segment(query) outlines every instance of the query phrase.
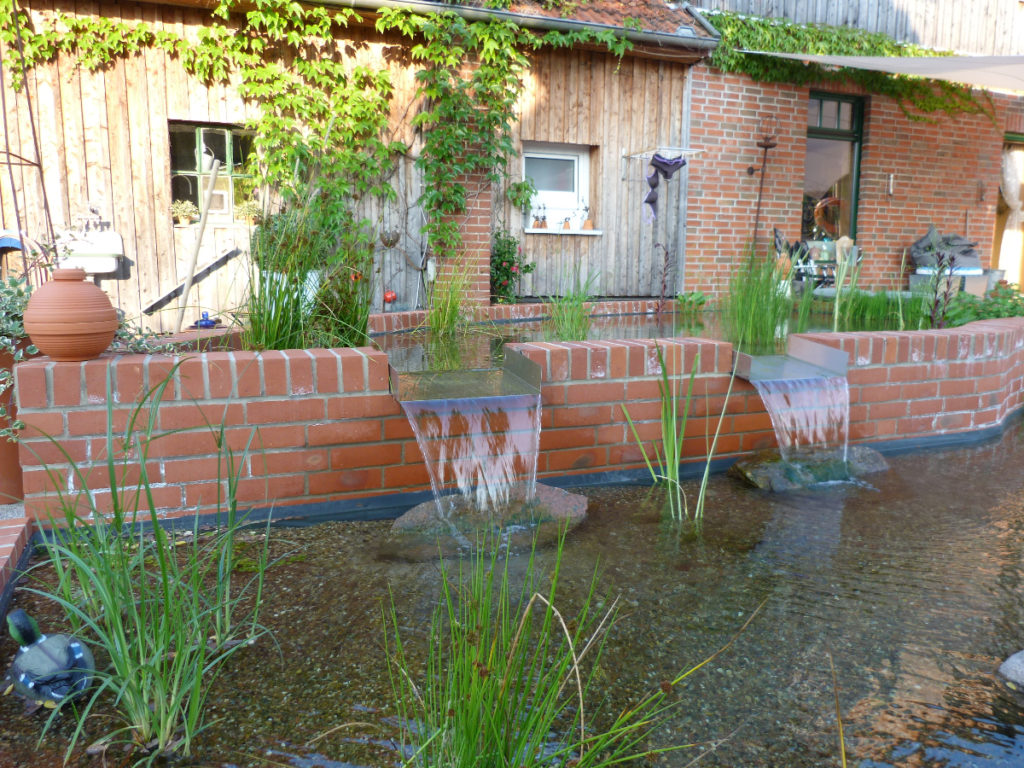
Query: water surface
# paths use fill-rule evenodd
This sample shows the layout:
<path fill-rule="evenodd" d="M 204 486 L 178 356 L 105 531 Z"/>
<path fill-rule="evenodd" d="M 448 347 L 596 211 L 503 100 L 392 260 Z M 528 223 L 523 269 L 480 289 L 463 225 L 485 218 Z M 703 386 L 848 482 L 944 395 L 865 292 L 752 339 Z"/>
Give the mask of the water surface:
<path fill-rule="evenodd" d="M 591 488 L 591 517 L 567 541 L 561 607 L 570 613 L 597 568 L 601 600 L 620 599 L 621 611 L 600 669 L 606 708 L 619 708 L 725 645 L 761 601 L 765 607 L 731 649 L 676 690 L 679 707 L 655 736 L 657 743 L 698 743 L 656 763 L 683 767 L 705 751 L 699 766 L 796 768 L 840 765 L 831 659 L 834 665 L 850 766 L 923 766 L 1014 768 L 1024 765 L 1024 715 L 995 682 L 994 672 L 1002 658 L 1024 647 L 1024 472 L 1024 433 L 1018 425 L 996 443 L 965 450 L 893 457 L 891 472 L 870 477 L 871 483 L 778 495 L 749 490 L 725 475 L 712 479 L 703 538 L 681 538 L 660 520 L 657 502 L 641 487 Z M 403 636 L 413 651 L 422 640 L 439 592 L 437 564 L 396 562 L 376 556 L 387 523 L 333 523 L 305 529 L 279 529 L 275 550 L 290 557 L 272 569 L 264 618 L 277 637 L 235 657 L 210 694 L 211 726 L 200 738 L 193 766 L 388 766 L 397 764 L 395 712 L 386 672 L 381 611 L 393 594 Z M 22 719 L 16 702 L 0 698 L 0 766 L 54 766 L 69 726 L 35 752 L 40 719 Z M 45 626 L 57 620 L 23 593 L 14 603 L 41 614 Z M 0 647 L 0 664 L 14 653 L 7 638 Z M 76 756 L 71 764 L 92 765 L 91 759 Z"/>

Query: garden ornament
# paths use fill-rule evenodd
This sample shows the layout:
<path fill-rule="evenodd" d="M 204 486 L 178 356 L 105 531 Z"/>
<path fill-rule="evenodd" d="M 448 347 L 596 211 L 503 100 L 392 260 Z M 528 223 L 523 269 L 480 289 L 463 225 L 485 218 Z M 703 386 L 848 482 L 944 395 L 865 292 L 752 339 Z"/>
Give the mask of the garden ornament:
<path fill-rule="evenodd" d="M 657 188 L 661 178 L 670 179 L 681 168 L 687 164 L 682 155 L 670 158 L 654 153 L 648 166 L 652 169 L 646 178 L 649 187 L 649 191 L 643 201 L 649 208 L 648 221 L 652 221 L 656 218 L 658 193 Z"/>
<path fill-rule="evenodd" d="M 95 668 L 93 655 L 87 646 L 75 637 L 64 634 L 45 635 L 40 633 L 37 623 L 24 610 L 16 609 L 6 616 L 10 635 L 20 646 L 12 664 L 4 678 L 4 694 L 12 692 L 26 700 L 26 710 L 32 712 L 40 707 L 55 708 L 83 693 L 90 686 Z"/>
<path fill-rule="evenodd" d="M 1019 694 L 1024 694 L 1024 650 L 1015 653 L 1009 657 L 1002 663 L 998 669 L 998 674 L 1007 688 Z"/>

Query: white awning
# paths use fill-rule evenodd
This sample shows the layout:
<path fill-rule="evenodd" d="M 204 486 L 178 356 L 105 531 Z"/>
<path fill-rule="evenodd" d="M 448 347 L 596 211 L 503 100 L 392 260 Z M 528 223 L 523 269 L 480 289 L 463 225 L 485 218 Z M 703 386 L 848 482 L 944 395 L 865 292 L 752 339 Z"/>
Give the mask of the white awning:
<path fill-rule="evenodd" d="M 742 51 L 745 53 L 777 57 L 825 66 L 858 68 L 895 74 L 910 75 L 953 82 L 984 89 L 1024 93 L 1024 56 L 947 56 L 923 57 L 836 56 L 769 52 L 765 51 Z"/>

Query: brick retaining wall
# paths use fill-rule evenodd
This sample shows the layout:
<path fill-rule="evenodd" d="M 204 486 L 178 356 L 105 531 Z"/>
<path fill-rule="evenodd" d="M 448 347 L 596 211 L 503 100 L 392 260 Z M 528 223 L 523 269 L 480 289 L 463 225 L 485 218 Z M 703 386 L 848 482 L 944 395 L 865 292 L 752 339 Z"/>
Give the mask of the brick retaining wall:
<path fill-rule="evenodd" d="M 122 431 L 142 394 L 172 376 L 155 419 L 146 468 L 161 516 L 207 514 L 217 510 L 219 464 L 215 436 L 223 424 L 225 443 L 242 462 L 238 494 L 241 505 L 281 505 L 354 500 L 391 493 L 429 490 L 429 480 L 410 428 L 389 388 L 387 357 L 380 351 L 366 348 L 255 353 L 235 351 L 194 352 L 179 363 L 166 356 L 109 355 L 83 363 L 56 363 L 45 358 L 19 364 L 15 369 L 19 411 L 27 426 L 21 448 L 27 519 L 44 519 L 58 510 L 58 501 L 88 492 L 98 511 L 111 509 L 105 462 L 108 376 L 114 424 Z M 757 391 L 745 381 L 730 382 L 731 345 L 697 338 L 566 343 L 532 342 L 509 345 L 541 365 L 543 413 L 538 478 L 642 468 L 640 453 L 630 436 L 621 406 L 625 402 L 644 439 L 655 439 L 660 432 L 656 343 L 662 344 L 671 373 L 688 373 L 699 358 L 693 412 L 687 428 L 685 452 L 689 461 L 702 461 L 720 415 L 724 414 L 716 457 L 729 457 L 775 444 L 771 424 Z M 905 438 L 932 438 L 998 426 L 1021 405 L 1024 368 L 1024 318 L 983 321 L 952 330 L 808 335 L 810 339 L 845 350 L 850 356 L 851 440 L 876 443 Z M 0 573 L 11 568 L 25 533 L 0 531 Z M 129 447 L 129 480 L 137 476 L 138 443 Z"/>

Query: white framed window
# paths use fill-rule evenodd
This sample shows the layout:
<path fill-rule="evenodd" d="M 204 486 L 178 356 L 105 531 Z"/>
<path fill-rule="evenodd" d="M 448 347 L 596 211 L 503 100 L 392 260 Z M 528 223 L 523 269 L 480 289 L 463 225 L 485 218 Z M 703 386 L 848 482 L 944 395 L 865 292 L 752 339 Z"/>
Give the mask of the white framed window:
<path fill-rule="evenodd" d="M 523 179 L 532 181 L 536 189 L 525 222 L 527 229 L 543 228 L 561 230 L 568 218 L 571 230 L 580 230 L 585 220 L 589 218 L 588 202 L 590 186 L 590 147 L 582 145 L 523 142 Z"/>

